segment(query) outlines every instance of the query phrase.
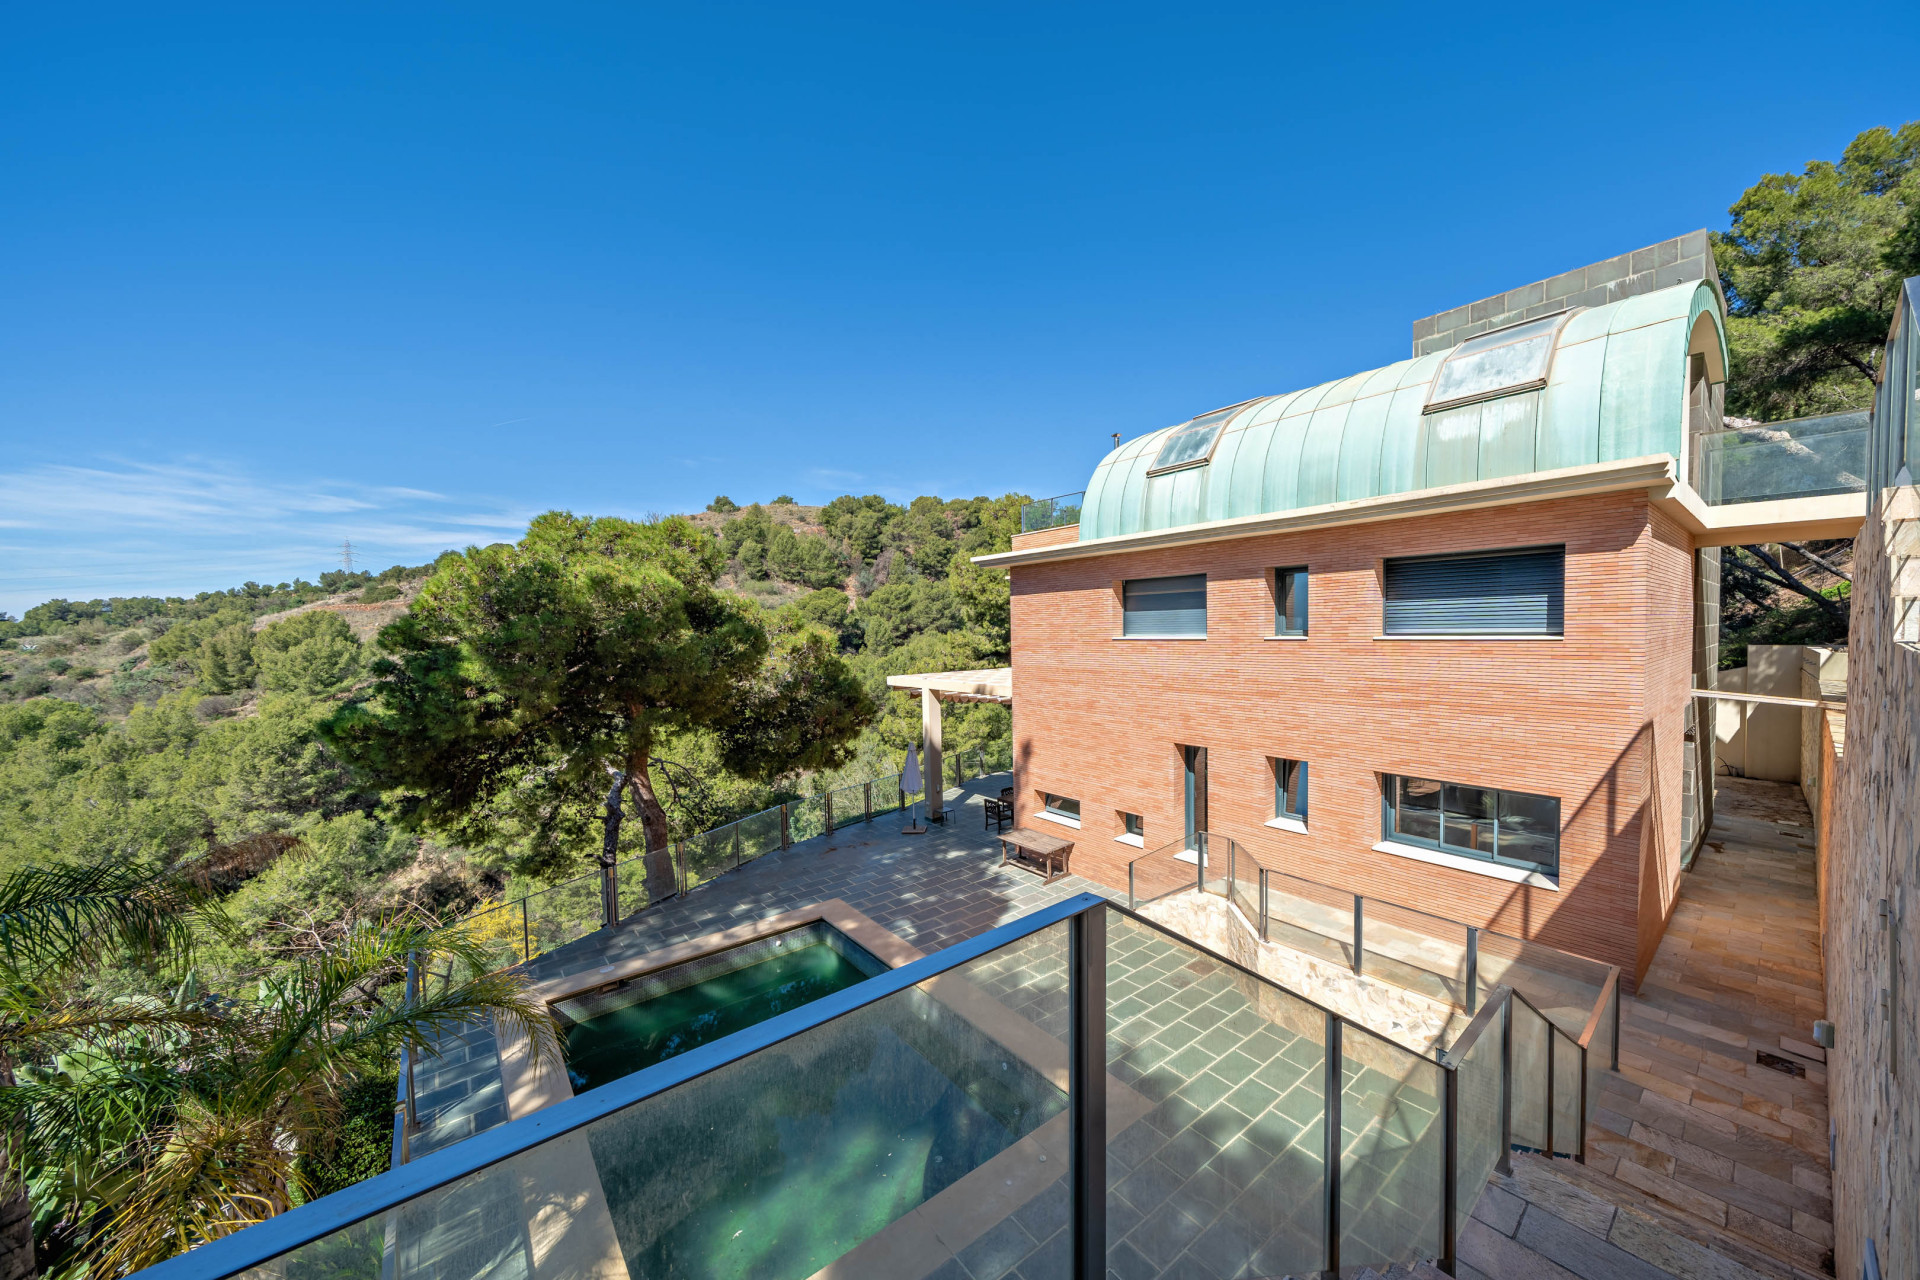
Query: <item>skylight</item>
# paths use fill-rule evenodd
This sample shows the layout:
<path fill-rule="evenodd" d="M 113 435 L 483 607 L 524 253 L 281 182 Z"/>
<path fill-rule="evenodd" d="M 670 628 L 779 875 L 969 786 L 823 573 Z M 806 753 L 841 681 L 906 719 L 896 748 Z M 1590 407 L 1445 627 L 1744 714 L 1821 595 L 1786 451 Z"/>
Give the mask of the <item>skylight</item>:
<path fill-rule="evenodd" d="M 1225 422 L 1242 406 L 1235 405 L 1196 418 L 1179 428 L 1167 437 L 1149 470 L 1150 474 L 1201 464 L 1209 460 Z"/>
<path fill-rule="evenodd" d="M 1428 412 L 1544 386 L 1559 330 L 1573 312 L 1566 312 L 1478 336 L 1453 349 L 1434 379 L 1425 408 Z"/>

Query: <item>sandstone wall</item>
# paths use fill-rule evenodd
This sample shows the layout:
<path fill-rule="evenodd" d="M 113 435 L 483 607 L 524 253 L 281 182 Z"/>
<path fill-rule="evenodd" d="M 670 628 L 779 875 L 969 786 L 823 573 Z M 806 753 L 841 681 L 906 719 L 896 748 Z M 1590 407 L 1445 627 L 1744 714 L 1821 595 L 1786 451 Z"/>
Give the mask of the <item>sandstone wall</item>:
<path fill-rule="evenodd" d="M 1837 1275 L 1860 1276 L 1866 1238 L 1875 1239 L 1884 1276 L 1920 1277 L 1920 997 L 1920 951 L 1915 947 L 1920 918 L 1920 677 L 1920 653 L 1897 640 L 1890 534 L 1911 537 L 1893 517 L 1920 510 L 1920 502 L 1909 488 L 1887 491 L 1871 512 L 1856 546 L 1844 758 L 1836 773 L 1821 890 L 1829 925 L 1824 939 L 1828 1010 L 1838 1036 L 1829 1067 L 1830 1108 L 1836 1131 L 1835 1202 Z"/>

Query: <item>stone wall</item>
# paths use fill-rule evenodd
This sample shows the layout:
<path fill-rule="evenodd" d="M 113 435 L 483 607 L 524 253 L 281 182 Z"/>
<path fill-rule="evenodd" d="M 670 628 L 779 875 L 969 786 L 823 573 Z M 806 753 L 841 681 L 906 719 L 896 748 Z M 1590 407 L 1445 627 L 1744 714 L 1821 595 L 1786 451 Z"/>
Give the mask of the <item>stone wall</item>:
<path fill-rule="evenodd" d="M 1427 1054 L 1438 1047 L 1455 1013 L 1454 1007 L 1278 944 L 1262 942 L 1249 924 L 1225 898 L 1200 893 L 1196 888 L 1146 904 L 1141 913 L 1200 945 L 1413 1051 Z"/>
<path fill-rule="evenodd" d="M 1920 499 L 1910 488 L 1880 494 L 1856 545 L 1844 755 L 1828 806 L 1833 816 L 1822 886 L 1828 925 L 1824 943 L 1828 1011 L 1838 1038 L 1829 1063 L 1829 1097 L 1837 1155 L 1834 1177 L 1837 1275 L 1860 1276 L 1866 1238 L 1874 1239 L 1884 1276 L 1920 1276 L 1920 987 L 1920 948 L 1915 947 L 1920 903 L 1920 653 L 1895 638 L 1895 604 L 1889 543 L 1900 522 L 1889 517 L 1920 508 Z"/>
<path fill-rule="evenodd" d="M 1414 322 L 1412 354 L 1416 357 L 1449 349 L 1478 334 L 1579 307 L 1595 307 L 1692 280 L 1706 280 L 1719 287 L 1707 231 L 1701 230 L 1519 287 Z"/>

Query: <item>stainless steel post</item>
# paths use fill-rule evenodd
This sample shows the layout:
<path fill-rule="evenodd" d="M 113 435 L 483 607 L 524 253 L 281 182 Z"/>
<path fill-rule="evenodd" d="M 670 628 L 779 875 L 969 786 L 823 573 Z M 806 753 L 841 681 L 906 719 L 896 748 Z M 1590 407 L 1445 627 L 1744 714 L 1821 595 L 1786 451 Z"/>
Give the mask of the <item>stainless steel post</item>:
<path fill-rule="evenodd" d="M 1326 1031 L 1327 1058 L 1324 1091 L 1325 1106 L 1324 1183 L 1326 1196 L 1325 1223 L 1327 1246 L 1327 1272 L 1337 1275 L 1340 1271 L 1341 1201 L 1341 1164 L 1343 1152 L 1343 1122 L 1342 1115 L 1343 1073 L 1342 1022 L 1337 1015 L 1328 1012 Z"/>
<path fill-rule="evenodd" d="M 1477 1010 L 1478 996 L 1478 951 L 1480 932 L 1479 928 L 1469 926 L 1467 936 L 1466 965 L 1466 992 L 1465 1007 L 1469 1015 Z"/>
<path fill-rule="evenodd" d="M 1076 1280 L 1106 1280 L 1107 1127 L 1106 1050 L 1106 909 L 1104 903 L 1079 912 L 1069 921 L 1070 1013 L 1070 1097 L 1071 1276 Z"/>

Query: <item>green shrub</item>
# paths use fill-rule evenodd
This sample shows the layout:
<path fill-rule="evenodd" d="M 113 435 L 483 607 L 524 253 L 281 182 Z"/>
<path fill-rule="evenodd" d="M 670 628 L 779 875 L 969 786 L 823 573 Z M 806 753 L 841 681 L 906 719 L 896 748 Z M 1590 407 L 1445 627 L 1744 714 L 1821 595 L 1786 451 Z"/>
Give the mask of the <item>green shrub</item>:
<path fill-rule="evenodd" d="M 399 588 L 390 583 L 384 582 L 371 585 L 362 592 L 359 598 L 361 603 L 379 603 L 399 598 L 403 594 Z"/>
<path fill-rule="evenodd" d="M 345 1188 L 387 1171 L 390 1164 L 396 1090 L 395 1079 L 387 1076 L 368 1076 L 348 1084 L 340 1096 L 344 1112 L 329 1148 L 302 1154 L 298 1165 L 309 1195 L 316 1198 Z"/>
<path fill-rule="evenodd" d="M 55 657 L 46 662 L 46 669 L 51 671 L 58 675 L 65 675 L 72 666 L 65 658 Z"/>

